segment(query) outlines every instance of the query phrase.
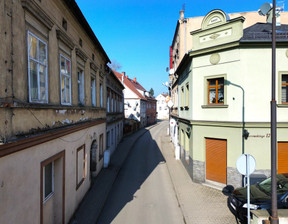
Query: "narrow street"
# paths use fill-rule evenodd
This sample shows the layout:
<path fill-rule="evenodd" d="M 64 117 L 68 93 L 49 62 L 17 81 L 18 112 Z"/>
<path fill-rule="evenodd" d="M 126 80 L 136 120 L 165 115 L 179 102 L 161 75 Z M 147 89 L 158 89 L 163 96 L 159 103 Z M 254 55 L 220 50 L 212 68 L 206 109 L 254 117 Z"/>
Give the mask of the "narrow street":
<path fill-rule="evenodd" d="M 161 138 L 166 132 L 167 125 L 160 124 L 146 132 L 136 143 L 132 149 L 114 184 L 100 217 L 97 222 L 102 224 L 107 223 L 173 223 L 184 223 L 180 207 L 179 207 L 173 186 L 166 164 L 159 147 L 159 142 Z"/>
<path fill-rule="evenodd" d="M 160 122 L 160 124 L 152 128 L 139 139 L 131 150 L 129 155 L 118 175 L 99 218 L 97 223 L 101 224 L 112 223 L 186 223 L 201 223 L 205 224 L 214 223 L 228 223 L 226 224 L 236 223 L 235 219 L 226 206 L 226 197 L 219 191 L 200 184 L 193 183 L 189 177 L 180 161 L 176 161 L 173 157 L 173 153 L 167 132 L 168 122 Z"/>

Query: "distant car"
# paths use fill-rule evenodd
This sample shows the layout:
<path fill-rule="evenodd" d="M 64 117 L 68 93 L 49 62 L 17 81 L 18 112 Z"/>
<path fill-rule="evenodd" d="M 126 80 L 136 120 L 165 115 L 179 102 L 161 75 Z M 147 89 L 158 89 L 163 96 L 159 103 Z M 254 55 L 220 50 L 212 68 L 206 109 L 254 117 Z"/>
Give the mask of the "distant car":
<path fill-rule="evenodd" d="M 269 177 L 261 182 L 250 186 L 250 210 L 265 209 L 271 209 L 271 178 Z M 235 190 L 230 186 L 229 190 L 233 191 L 228 198 L 228 206 L 230 210 L 241 223 L 247 223 L 247 188 L 243 187 L 235 189 Z M 279 174 L 276 176 L 277 184 L 277 193 L 278 209 L 288 209 L 288 173 L 283 174 Z"/>

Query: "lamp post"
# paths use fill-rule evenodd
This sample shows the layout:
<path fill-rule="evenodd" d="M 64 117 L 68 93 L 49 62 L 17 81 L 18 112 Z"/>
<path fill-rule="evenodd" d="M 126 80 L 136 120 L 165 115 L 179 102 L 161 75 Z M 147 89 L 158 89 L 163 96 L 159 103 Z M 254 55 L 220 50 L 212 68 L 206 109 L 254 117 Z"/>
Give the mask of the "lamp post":
<path fill-rule="evenodd" d="M 276 56 L 276 5 L 275 0 L 273 0 L 273 4 L 272 9 L 270 3 L 265 3 L 260 7 L 259 14 L 262 15 L 268 15 L 272 12 L 272 63 L 271 68 L 272 66 L 271 93 L 271 99 L 270 103 L 271 109 L 271 124 L 270 128 L 271 136 L 271 215 L 269 218 L 271 224 L 278 224 L 279 222 L 278 214 L 277 209 L 277 182 L 276 178 L 277 172 L 277 158 L 276 154 L 277 148 L 277 117 L 275 93 L 275 86 Z"/>
<path fill-rule="evenodd" d="M 273 0 L 272 25 L 272 86 L 271 113 L 271 190 L 272 188 L 271 201 L 272 205 L 271 210 L 270 223 L 273 224 L 278 224 L 279 222 L 278 214 L 277 209 L 277 190 L 276 186 L 277 182 L 276 177 L 277 172 L 276 161 L 277 160 L 276 156 L 277 144 L 276 145 L 277 137 L 277 128 L 276 109 L 275 88 L 275 78 L 276 56 L 276 11 L 276 7 L 275 0 Z"/>

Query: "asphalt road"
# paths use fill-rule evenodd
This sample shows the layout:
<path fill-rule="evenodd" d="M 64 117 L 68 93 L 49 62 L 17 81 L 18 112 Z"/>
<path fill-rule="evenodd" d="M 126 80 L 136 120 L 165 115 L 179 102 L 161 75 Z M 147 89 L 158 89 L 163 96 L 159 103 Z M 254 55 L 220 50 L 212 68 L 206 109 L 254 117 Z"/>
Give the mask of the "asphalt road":
<path fill-rule="evenodd" d="M 114 183 L 110 193 L 103 209 L 97 223 L 101 224 L 116 223 L 129 223 L 146 224 L 163 223 L 167 224 L 184 223 L 183 215 L 178 202 L 167 166 L 166 162 L 160 150 L 161 139 L 166 133 L 166 127 L 160 124 L 151 129 L 142 136 L 131 150 L 129 155 L 120 171 L 118 176 Z"/>

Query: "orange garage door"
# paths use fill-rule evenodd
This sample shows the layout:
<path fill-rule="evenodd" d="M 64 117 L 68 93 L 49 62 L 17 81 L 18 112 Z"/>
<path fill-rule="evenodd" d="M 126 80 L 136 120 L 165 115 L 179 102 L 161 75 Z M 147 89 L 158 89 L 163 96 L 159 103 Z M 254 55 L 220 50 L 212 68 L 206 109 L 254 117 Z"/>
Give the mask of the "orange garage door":
<path fill-rule="evenodd" d="M 226 184 L 227 176 L 227 140 L 214 139 L 210 139 L 206 138 L 206 179 Z"/>
<path fill-rule="evenodd" d="M 288 142 L 278 142 L 278 173 L 288 173 Z"/>

